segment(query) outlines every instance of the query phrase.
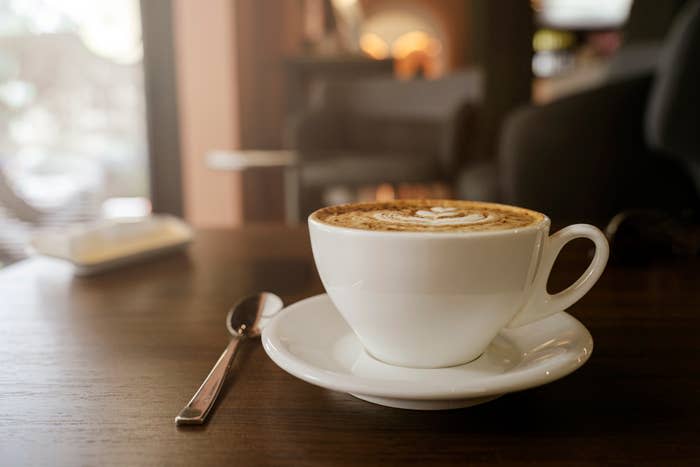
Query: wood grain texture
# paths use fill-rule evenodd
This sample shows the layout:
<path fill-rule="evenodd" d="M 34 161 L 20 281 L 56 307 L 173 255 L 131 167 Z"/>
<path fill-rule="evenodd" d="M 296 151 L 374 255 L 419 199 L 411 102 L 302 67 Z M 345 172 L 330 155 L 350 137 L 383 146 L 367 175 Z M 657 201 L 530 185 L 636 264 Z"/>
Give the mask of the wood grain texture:
<path fill-rule="evenodd" d="M 291 466 L 516 464 L 545 465 L 697 465 L 700 461 L 700 412 L 699 339 L 700 319 L 699 262 L 690 260 L 640 269 L 609 267 L 597 287 L 570 310 L 590 329 L 596 344 L 592 359 L 577 372 L 552 384 L 506 396 L 482 406 L 443 412 L 414 412 L 377 406 L 297 380 L 272 364 L 258 342 L 244 347 L 216 408 L 206 426 L 175 428 L 173 418 L 195 391 L 228 341 L 224 321 L 227 308 L 241 296 L 259 290 L 275 291 L 289 303 L 323 291 L 312 262 L 306 230 L 269 227 L 243 230 L 199 232 L 188 254 L 176 255 L 91 278 L 73 278 L 69 266 L 54 260 L 32 259 L 0 271 L 0 465 L 185 465 L 287 465 Z M 552 288 L 563 286 L 584 269 L 586 247 L 579 244 L 566 251 L 555 269 Z"/>

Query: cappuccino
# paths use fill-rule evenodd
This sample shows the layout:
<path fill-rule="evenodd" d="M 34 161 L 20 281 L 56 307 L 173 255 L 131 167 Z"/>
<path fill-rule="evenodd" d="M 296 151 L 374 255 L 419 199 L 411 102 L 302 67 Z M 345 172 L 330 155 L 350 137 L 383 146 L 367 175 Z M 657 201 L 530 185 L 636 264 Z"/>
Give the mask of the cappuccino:
<path fill-rule="evenodd" d="M 481 202 L 437 200 L 403 200 L 390 202 L 360 203 L 322 208 L 308 218 L 311 245 L 319 276 L 334 305 L 372 357 L 392 365 L 422 368 L 449 367 L 477 359 L 503 328 L 521 326 L 565 310 L 588 292 L 604 270 L 609 251 L 605 235 L 593 226 L 582 224 L 571 225 L 549 237 L 550 221 L 545 215 L 522 208 Z M 587 238 L 595 244 L 595 255 L 583 275 L 571 286 L 556 294 L 548 294 L 547 283 L 551 269 L 559 253 L 567 243 L 578 238 Z"/>
<path fill-rule="evenodd" d="M 521 208 L 491 203 L 453 200 L 398 200 L 389 202 L 358 203 L 327 207 L 314 212 L 311 217 L 323 223 L 334 226 L 374 231 L 443 232 L 461 232 L 507 230 L 520 228 L 535 224 L 543 220 L 545 216 L 537 212 Z"/>

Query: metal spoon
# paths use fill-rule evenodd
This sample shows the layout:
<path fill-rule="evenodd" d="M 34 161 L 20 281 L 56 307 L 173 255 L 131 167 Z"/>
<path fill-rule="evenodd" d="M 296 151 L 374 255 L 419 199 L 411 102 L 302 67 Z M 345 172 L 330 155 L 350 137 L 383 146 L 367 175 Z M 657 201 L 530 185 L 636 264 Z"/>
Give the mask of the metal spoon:
<path fill-rule="evenodd" d="M 228 329 L 233 337 L 205 380 L 193 397 L 175 418 L 175 423 L 179 425 L 188 424 L 203 424 L 221 389 L 235 356 L 239 343 L 244 340 L 258 337 L 266 321 L 278 313 L 283 307 L 282 301 L 277 295 L 267 292 L 263 292 L 257 295 L 246 297 L 235 305 L 227 314 L 226 323 Z"/>

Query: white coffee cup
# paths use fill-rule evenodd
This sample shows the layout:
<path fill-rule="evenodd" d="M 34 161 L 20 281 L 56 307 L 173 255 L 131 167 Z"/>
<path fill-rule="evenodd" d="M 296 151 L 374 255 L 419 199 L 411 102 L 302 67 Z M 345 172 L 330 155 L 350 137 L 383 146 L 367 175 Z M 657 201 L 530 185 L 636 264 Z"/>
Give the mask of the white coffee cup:
<path fill-rule="evenodd" d="M 526 227 L 504 230 L 435 232 L 377 231 L 335 226 L 321 222 L 312 213 L 308 220 L 314 259 L 323 284 L 333 303 L 371 355 L 387 363 L 402 366 L 429 368 L 453 366 L 476 359 L 503 328 L 521 326 L 564 310 L 573 304 L 589 291 L 603 272 L 609 253 L 608 243 L 603 233 L 594 226 L 583 224 L 570 225 L 549 237 L 550 220 L 546 217 Z M 588 238 L 595 244 L 595 254 L 589 266 L 577 281 L 561 292 L 551 295 L 546 290 L 547 279 L 557 256 L 564 245 L 577 238 Z"/>

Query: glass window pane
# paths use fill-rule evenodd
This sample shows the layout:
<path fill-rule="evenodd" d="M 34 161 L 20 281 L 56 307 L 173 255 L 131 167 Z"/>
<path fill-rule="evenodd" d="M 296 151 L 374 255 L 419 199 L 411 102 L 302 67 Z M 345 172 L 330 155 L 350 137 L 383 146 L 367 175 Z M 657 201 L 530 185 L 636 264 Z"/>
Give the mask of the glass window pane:
<path fill-rule="evenodd" d="M 91 0 L 0 0 L 0 259 L 17 254 L 17 247 L 34 228 L 91 219 L 101 215 L 103 205 L 141 206 L 145 203 L 110 203 L 113 198 L 147 198 L 149 190 L 141 32 L 138 0 L 121 0 L 117 2 L 95 2 Z"/>

